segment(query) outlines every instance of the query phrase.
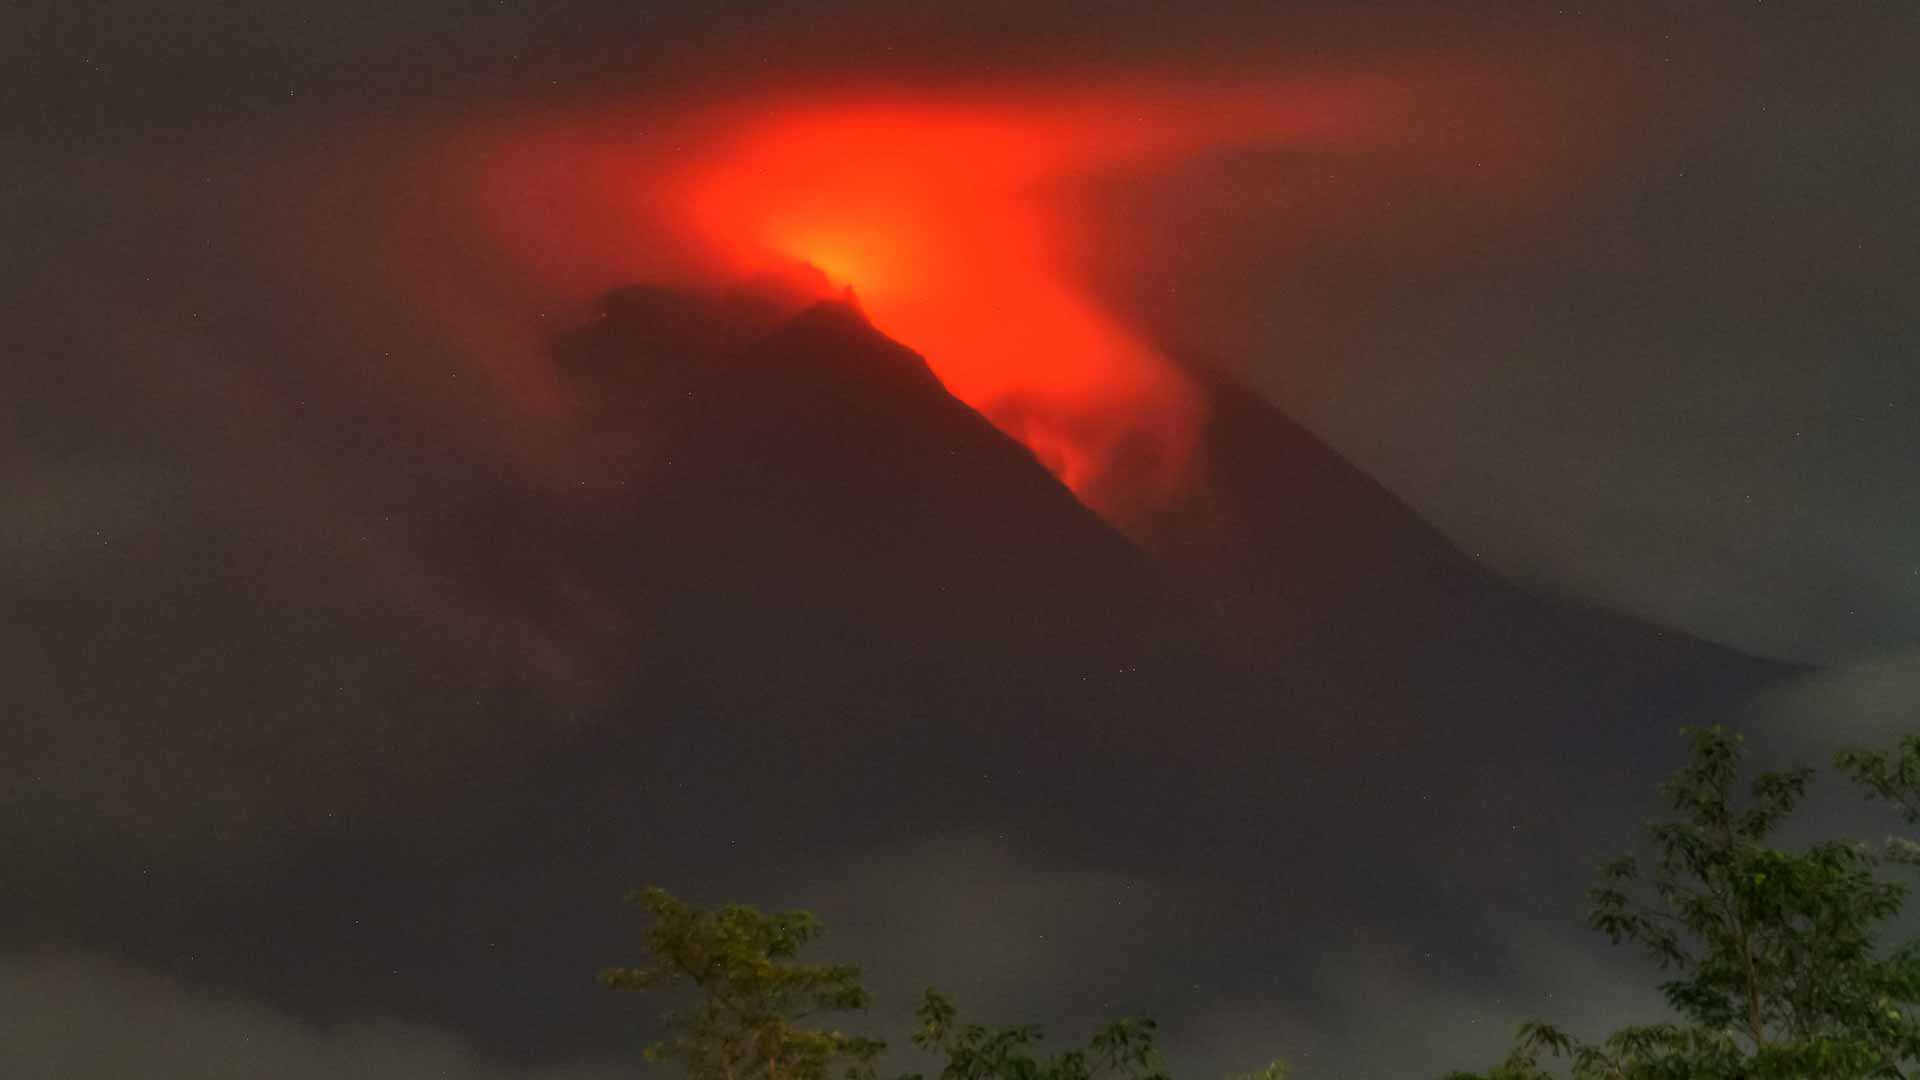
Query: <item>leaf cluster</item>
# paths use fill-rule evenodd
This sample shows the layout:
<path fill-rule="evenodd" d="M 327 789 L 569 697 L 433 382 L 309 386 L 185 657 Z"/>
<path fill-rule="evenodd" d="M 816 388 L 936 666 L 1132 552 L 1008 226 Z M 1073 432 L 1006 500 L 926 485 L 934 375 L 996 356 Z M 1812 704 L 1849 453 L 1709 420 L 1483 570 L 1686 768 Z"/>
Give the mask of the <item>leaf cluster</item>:
<path fill-rule="evenodd" d="M 915 1015 L 920 1024 L 911 1041 L 922 1049 L 945 1054 L 947 1060 L 939 1080 L 1166 1080 L 1155 1045 L 1157 1024 L 1148 1018 L 1121 1018 L 1106 1025 L 1093 1035 L 1086 1046 L 1043 1057 L 1037 1048 L 1045 1036 L 1041 1027 L 1032 1024 L 991 1028 L 976 1024 L 960 1024 L 951 1000 L 930 987 Z M 902 1080 L 922 1080 L 916 1075 Z M 1271 1080 L 1284 1080 L 1283 1073 Z"/>
<path fill-rule="evenodd" d="M 824 1080 L 838 1068 L 848 1080 L 871 1080 L 883 1042 L 803 1023 L 818 1014 L 864 1009 L 871 1001 L 854 966 L 794 963 L 795 953 L 822 931 L 818 919 L 804 911 L 765 914 L 740 904 L 709 911 L 686 904 L 662 889 L 650 888 L 630 894 L 629 900 L 651 914 L 646 946 L 654 962 L 643 967 L 617 967 L 601 971 L 600 981 L 611 989 L 665 989 L 690 986 L 701 992 L 696 1007 L 667 1016 L 672 1037 L 648 1049 L 649 1060 L 673 1059 L 683 1062 L 692 1080 L 749 1080 L 763 1072 L 766 1080 Z"/>
<path fill-rule="evenodd" d="M 1908 824 L 1920 824 L 1920 735 L 1910 735 L 1901 738 L 1891 751 L 1852 748 L 1840 751 L 1835 758 L 1835 767 L 1865 789 L 1869 795 L 1894 805 L 1902 814 Z"/>

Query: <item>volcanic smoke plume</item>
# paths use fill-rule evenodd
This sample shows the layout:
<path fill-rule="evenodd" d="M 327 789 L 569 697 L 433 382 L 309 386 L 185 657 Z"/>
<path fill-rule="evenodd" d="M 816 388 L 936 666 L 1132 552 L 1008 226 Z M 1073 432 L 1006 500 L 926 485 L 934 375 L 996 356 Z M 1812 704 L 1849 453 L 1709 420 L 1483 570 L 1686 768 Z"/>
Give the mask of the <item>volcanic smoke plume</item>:
<path fill-rule="evenodd" d="M 853 295 L 880 331 L 924 354 L 946 387 L 1023 443 L 1088 504 L 1121 525 L 1167 502 L 1194 463 L 1201 398 L 1156 343 L 1106 298 L 1099 253 L 1117 242 L 1092 190 L 1107 179 L 1156 175 L 1195 159 L 1261 148 L 1393 163 L 1506 214 L 1552 202 L 1599 153 L 1552 101 L 1592 92 L 1595 78 L 1571 55 L 1554 78 L 1537 81 L 1528 109 L 1515 109 L 1499 80 L 1434 65 L 1398 71 L 1274 78 L 1144 76 L 1092 85 L 909 92 L 766 91 L 699 108 L 615 107 L 523 114 L 423 136 L 429 151 L 403 150 L 415 171 L 468 215 L 451 226 L 496 245 L 509 295 L 545 294 L 576 311 L 600 291 L 634 281 L 666 281 L 711 290 L 785 266 L 804 263 Z M 1317 213 L 1378 215 L 1380 227 L 1419 237 L 1444 236 L 1445 223 L 1396 220 L 1390 208 L 1328 206 Z M 1146 288 L 1173 295 L 1183 286 L 1176 268 L 1166 266 Z M 1518 139 L 1533 145 L 1525 169 L 1512 168 L 1504 151 Z M 444 278 L 443 252 L 403 276 Z"/>

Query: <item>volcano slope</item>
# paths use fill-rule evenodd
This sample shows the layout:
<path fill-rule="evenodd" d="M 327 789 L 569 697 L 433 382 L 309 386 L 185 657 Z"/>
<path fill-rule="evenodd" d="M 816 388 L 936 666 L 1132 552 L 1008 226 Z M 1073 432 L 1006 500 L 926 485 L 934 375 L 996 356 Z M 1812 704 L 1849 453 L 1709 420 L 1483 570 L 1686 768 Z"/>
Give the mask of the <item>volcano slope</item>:
<path fill-rule="evenodd" d="M 1329 972 L 1389 941 L 1426 956 L 1401 974 L 1515 991 L 1509 928 L 1567 921 L 1595 853 L 1616 847 L 1683 721 L 1717 718 L 1746 692 L 1788 671 L 1669 630 L 1532 596 L 1491 576 L 1340 456 L 1227 376 L 1194 367 L 1210 416 L 1193 485 L 1178 501 L 1123 533 L 1086 509 L 1023 448 L 945 391 L 918 355 L 881 335 L 844 299 L 806 306 L 633 287 L 606 296 L 597 318 L 557 339 L 552 360 L 586 407 L 574 435 L 600 487 L 632 492 L 617 512 L 587 524 L 485 514 L 457 523 L 463 571 L 536 607 L 538 583 L 516 578 L 508 549 L 535 544 L 624 618 L 624 692 L 595 722 L 465 773 L 367 820 L 306 836 L 260 878 L 208 885 L 199 899 L 71 931 L 153 967 L 244 990 L 316 1023 L 398 1014 L 441 1025 L 508 1059 L 529 1062 L 629 1051 L 641 1038 L 627 1002 L 592 997 L 592 971 L 630 958 L 634 932 L 616 897 L 647 880 L 705 899 L 815 906 L 836 926 L 835 955 L 871 966 L 881 998 L 903 1006 L 928 978 L 954 983 L 987 1013 L 1039 1007 L 1065 1025 L 1115 1006 L 1156 1015 L 1171 1029 L 1230 1002 L 1278 1002 L 1304 1026 L 1339 1013 Z M 1034 907 L 1070 909 L 1077 942 L 1008 958 L 988 946 L 1024 926 L 1059 926 Z"/>

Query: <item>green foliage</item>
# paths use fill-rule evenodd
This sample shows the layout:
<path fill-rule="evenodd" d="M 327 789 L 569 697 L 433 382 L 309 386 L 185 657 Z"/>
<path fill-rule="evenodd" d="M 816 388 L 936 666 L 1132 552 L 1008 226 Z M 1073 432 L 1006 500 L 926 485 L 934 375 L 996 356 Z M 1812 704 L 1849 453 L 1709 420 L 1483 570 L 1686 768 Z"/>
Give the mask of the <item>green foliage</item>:
<path fill-rule="evenodd" d="M 1552 1076 L 1550 1062 L 1578 1080 L 1622 1080 L 1900 1077 L 1920 1058 L 1920 1030 L 1913 1009 L 1920 1001 L 1920 951 L 1910 944 L 1883 956 L 1876 933 L 1904 903 L 1906 887 L 1878 879 L 1882 857 L 1861 845 L 1830 841 L 1794 854 L 1769 847 L 1769 839 L 1800 803 L 1812 774 L 1808 769 L 1759 774 L 1737 795 L 1742 743 L 1738 736 L 1717 727 L 1688 730 L 1690 760 L 1662 789 L 1674 818 L 1647 827 L 1657 858 L 1649 872 L 1630 856 L 1608 863 L 1590 897 L 1589 923 L 1616 942 L 1640 944 L 1671 977 L 1660 988 L 1681 1022 L 1623 1029 L 1595 1045 L 1540 1023 L 1525 1025 L 1509 1058 L 1477 1080 L 1535 1080 Z M 1901 765 L 1862 758 L 1856 776 L 1886 779 L 1892 791 L 1903 791 Z M 1920 744 L 1902 745 L 1905 753 L 1920 754 Z M 1476 1074 L 1455 1073 L 1454 1080 L 1476 1080 Z"/>
<path fill-rule="evenodd" d="M 827 1029 L 803 1026 L 802 1021 L 820 1013 L 864 1009 L 870 1001 L 854 967 L 792 963 L 796 951 L 821 932 L 819 920 L 804 911 L 764 914 L 751 907 L 734 905 L 711 911 L 687 905 L 660 888 L 651 888 L 631 894 L 629 901 L 645 908 L 653 918 L 646 941 L 653 963 L 644 967 L 607 969 L 600 974 L 602 983 L 612 989 L 668 989 L 691 986 L 700 993 L 697 1007 L 668 1017 L 673 1037 L 648 1049 L 648 1060 L 673 1059 L 683 1062 L 692 1080 L 752 1080 L 763 1071 L 765 1080 L 822 1080 L 841 1066 L 849 1080 L 871 1080 L 883 1042 Z"/>
<path fill-rule="evenodd" d="M 886 1046 L 880 1041 L 800 1025 L 817 1013 L 865 1008 L 870 1003 L 855 967 L 795 964 L 791 958 L 822 929 L 817 919 L 803 910 L 769 915 L 741 905 L 710 911 L 688 905 L 661 889 L 649 888 L 628 897 L 652 915 L 646 941 L 653 962 L 646 967 L 606 969 L 599 978 L 610 989 L 696 989 L 701 997 L 696 1009 L 667 1016 L 674 1037 L 647 1050 L 648 1060 L 679 1060 L 693 1080 L 757 1080 L 762 1069 L 766 1080 L 823 1080 L 839 1066 L 849 1080 L 874 1080 L 876 1059 Z M 911 1041 L 947 1058 L 939 1080 L 1167 1080 L 1158 1063 L 1155 1022 L 1144 1018 L 1122 1018 L 1098 1030 L 1084 1047 L 1041 1057 L 1042 1030 L 1034 1025 L 995 1028 L 959 1023 L 952 1001 L 930 988 L 916 1014 L 920 1025 Z M 1232 1080 L 1286 1080 L 1286 1067 L 1276 1061 L 1262 1071 Z"/>
<path fill-rule="evenodd" d="M 1866 789 L 1869 795 L 1890 803 L 1899 809 L 1909 824 L 1920 824 L 1920 735 L 1902 737 L 1891 751 L 1848 749 L 1836 754 L 1834 766 Z"/>
<path fill-rule="evenodd" d="M 1043 1038 L 1042 1029 L 1034 1024 L 994 1028 L 973 1024 L 959 1025 L 954 1004 L 937 990 L 929 989 L 916 1014 L 921 1024 L 912 1041 L 920 1048 L 945 1054 L 947 1060 L 939 1080 L 1168 1080 L 1160 1070 L 1155 1044 L 1156 1024 L 1148 1018 L 1122 1018 L 1095 1032 L 1085 1049 L 1068 1050 L 1044 1058 L 1037 1055 L 1037 1045 Z"/>

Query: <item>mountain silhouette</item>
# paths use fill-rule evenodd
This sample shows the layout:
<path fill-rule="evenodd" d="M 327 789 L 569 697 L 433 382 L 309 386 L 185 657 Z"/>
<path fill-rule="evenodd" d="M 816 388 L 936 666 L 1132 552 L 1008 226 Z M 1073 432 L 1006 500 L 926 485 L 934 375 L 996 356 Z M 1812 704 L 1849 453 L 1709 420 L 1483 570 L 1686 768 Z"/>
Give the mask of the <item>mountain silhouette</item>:
<path fill-rule="evenodd" d="M 972 739 L 990 727 L 1067 749 L 1088 742 L 1161 768 L 1218 739 L 1268 754 L 1278 737 L 1297 754 L 1337 757 L 1357 728 L 1381 730 L 1467 775 L 1487 770 L 1494 744 L 1573 743 L 1598 755 L 1661 751 L 1679 717 L 1712 712 L 1787 669 L 1631 617 L 1525 592 L 1485 570 L 1374 480 L 1221 370 L 1190 365 L 1208 417 L 1190 484 L 1163 509 L 1120 530 L 1085 508 L 1027 450 L 946 391 L 920 356 L 877 331 L 849 298 L 814 302 L 743 291 L 708 298 L 641 286 L 609 294 L 597 319 L 556 344 L 556 362 L 597 402 L 607 431 L 652 433 L 639 457 L 673 463 L 652 480 L 608 549 L 602 575 L 654 616 L 655 633 L 639 651 L 635 701 L 760 725 L 772 714 L 836 728 L 848 713 L 876 718 L 868 735 L 882 742 L 906 727 L 917 740 Z M 1167 715 L 1179 715 L 1179 738 L 1170 741 Z"/>
<path fill-rule="evenodd" d="M 1611 738 L 1627 715 L 1671 715 L 1729 701 L 1785 669 L 1627 616 L 1526 593 L 1478 565 L 1384 488 L 1253 392 L 1216 368 L 1189 365 L 1207 415 L 1193 476 L 1173 501 L 1120 531 L 1085 508 L 1022 447 L 946 391 L 920 356 L 876 331 L 850 300 L 757 302 L 749 291 L 708 298 L 638 287 L 607 296 L 600 319 L 559 343 L 556 360 L 611 407 L 604 424 L 671 432 L 650 450 L 678 463 L 647 498 L 619 560 L 640 570 L 647 602 L 665 605 L 680 640 L 704 639 L 703 655 L 747 655 L 742 624 L 761 629 L 760 648 L 787 650 L 773 639 L 882 640 L 958 668 L 970 657 L 1161 674 L 1188 687 L 1257 686 L 1300 724 L 1380 723 L 1421 735 L 1450 730 L 1470 741 L 1592 729 Z M 847 658 L 828 649 L 809 669 L 830 672 Z"/>
<path fill-rule="evenodd" d="M 618 560 L 638 572 L 647 602 L 669 605 L 683 631 L 708 622 L 737 635 L 736 612 L 751 608 L 755 626 L 776 618 L 833 622 L 842 634 L 907 624 L 971 648 L 1045 649 L 1113 639 L 1164 599 L 1147 556 L 1080 503 L 1021 446 L 946 391 L 921 357 L 877 332 L 852 302 L 831 299 L 779 318 L 777 305 L 755 306 L 752 293 L 710 299 L 633 287 L 607 296 L 598 320 L 558 343 L 555 360 L 607 407 L 599 420 L 615 433 L 640 425 L 659 436 L 645 452 L 673 462 L 649 487 Z"/>
<path fill-rule="evenodd" d="M 1131 529 L 1159 561 L 1238 628 L 1230 642 L 1328 670 L 1370 672 L 1355 692 L 1378 706 L 1442 724 L 1478 717 L 1460 729 L 1508 732 L 1484 719 L 1503 711 L 1526 716 L 1562 740 L 1589 726 L 1617 732 L 1630 716 L 1670 716 L 1727 702 L 1791 670 L 1637 618 L 1564 599 L 1536 596 L 1500 578 L 1463 552 L 1389 491 L 1263 398 L 1214 365 L 1188 361 L 1184 371 L 1203 391 L 1208 416 L 1192 476 L 1174 499 Z M 1662 723 L 1649 733 L 1663 739 L 1671 726 Z"/>
<path fill-rule="evenodd" d="M 1682 721 L 1714 718 L 1785 668 L 1628 618 L 1529 595 L 1488 573 L 1335 452 L 1225 374 L 1194 366 L 1210 417 L 1192 487 L 1126 535 L 1084 507 L 1025 449 L 946 391 L 920 356 L 876 331 L 851 300 L 740 293 L 708 297 L 638 286 L 608 294 L 594 319 L 557 339 L 552 362 L 583 405 L 580 431 L 610 489 L 632 492 L 607 519 L 546 533 L 525 516 L 458 531 L 566 538 L 570 571 L 608 605 L 633 613 L 628 690 L 598 722 L 480 771 L 373 824 L 312 839 L 277 867 L 275 877 L 117 944 L 156 965 L 192 955 L 197 978 L 223 980 L 317 1022 L 368 1014 L 413 1016 L 516 1045 L 630 1048 L 637 1038 L 624 1008 L 526 1009 L 529 995 L 569 1001 L 598 966 L 620 962 L 632 929 L 613 898 L 640 881 L 778 905 L 813 901 L 766 891 L 767 875 L 831 891 L 859 851 L 924 851 L 960 834 L 1055 852 L 1088 880 L 1186 880 L 1279 906 L 1256 935 L 1234 920 L 1183 919 L 1166 940 L 1238 980 L 1221 992 L 1259 993 L 1273 971 L 1301 968 L 1354 928 L 1558 919 L 1584 882 L 1592 852 L 1616 845 L 1627 782 L 1666 758 Z M 1135 986 L 1118 973 L 1119 992 L 1145 1011 L 1182 1016 L 1179 988 Z M 1497 962 L 1464 930 L 1429 953 L 1464 970 Z M 887 894 L 857 898 L 879 927 L 926 917 Z M 1490 873 L 1523 858 L 1530 877 Z"/>

